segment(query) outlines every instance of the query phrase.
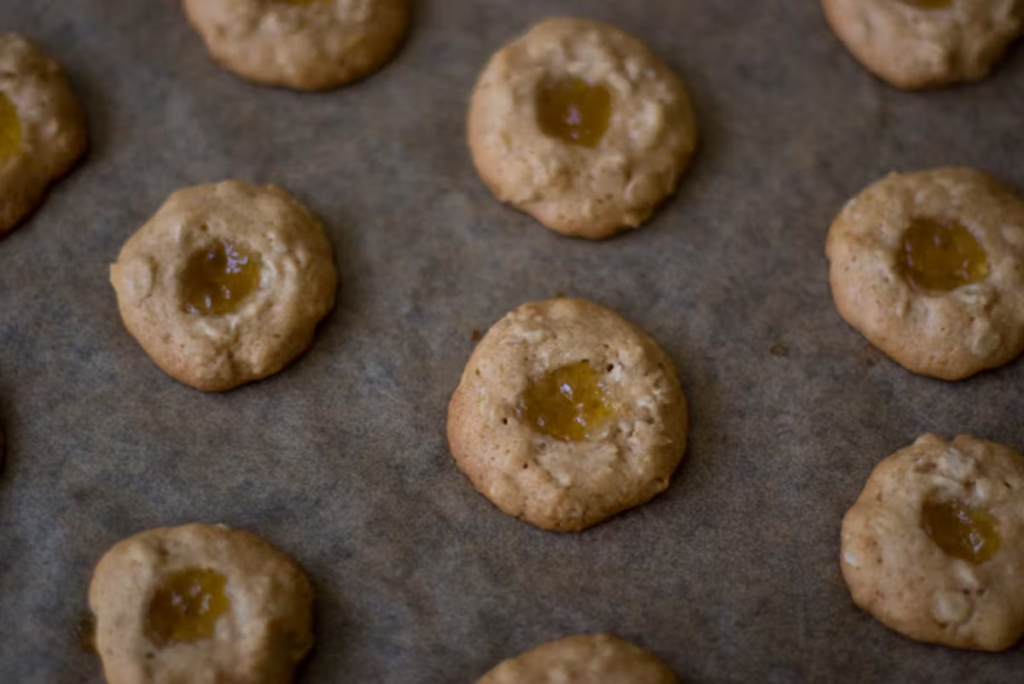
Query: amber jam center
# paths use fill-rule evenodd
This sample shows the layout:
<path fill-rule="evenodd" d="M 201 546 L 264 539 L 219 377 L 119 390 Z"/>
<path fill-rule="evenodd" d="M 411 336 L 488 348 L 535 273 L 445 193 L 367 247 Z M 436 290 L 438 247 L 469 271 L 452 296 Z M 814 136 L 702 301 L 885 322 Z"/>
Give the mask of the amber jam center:
<path fill-rule="evenodd" d="M 920 291 L 931 291 L 948 292 L 963 286 L 982 281 L 989 275 L 989 270 L 986 253 L 970 230 L 956 222 L 945 224 L 930 220 L 915 220 L 904 234 L 901 259 L 904 275 L 913 287 Z"/>
<path fill-rule="evenodd" d="M 607 89 L 600 85 L 592 85 L 581 79 L 573 77 L 546 80 L 538 88 L 536 96 L 537 120 L 541 131 L 546 135 L 566 143 L 592 148 L 597 146 L 608 128 L 612 110 L 611 95 Z"/>
<path fill-rule="evenodd" d="M 18 152 L 21 143 L 22 135 L 22 125 L 16 109 L 8 97 L 0 90 L 0 162 L 5 161 Z"/>
<path fill-rule="evenodd" d="M 928 500 L 923 504 L 921 516 L 921 527 L 936 544 L 949 556 L 977 564 L 983 563 L 991 559 L 997 553 L 1001 541 L 996 526 L 996 521 L 988 512 L 980 508 L 971 508 L 958 501 L 937 502 Z"/>
<path fill-rule="evenodd" d="M 260 259 L 258 255 L 250 255 L 226 241 L 221 241 L 192 255 L 184 271 L 182 284 L 186 312 L 208 315 L 220 315 L 232 313 L 239 307 L 240 303 L 260 286 Z"/>
<path fill-rule="evenodd" d="M 151 600 L 148 611 L 145 636 L 158 648 L 177 643 L 193 642 L 214 637 L 216 621 L 231 608 L 231 602 L 225 592 L 226 577 L 210 569 L 190 568 L 174 574 L 161 585 Z"/>
<path fill-rule="evenodd" d="M 534 431 L 561 441 L 574 442 L 585 440 L 591 431 L 615 415 L 600 374 L 586 361 L 579 361 L 548 372 L 537 381 L 530 384 L 521 396 L 516 407 L 516 415 L 528 424 Z"/>
<path fill-rule="evenodd" d="M 899 0 L 905 4 L 921 9 L 931 10 L 948 8 L 952 6 L 954 0 Z"/>

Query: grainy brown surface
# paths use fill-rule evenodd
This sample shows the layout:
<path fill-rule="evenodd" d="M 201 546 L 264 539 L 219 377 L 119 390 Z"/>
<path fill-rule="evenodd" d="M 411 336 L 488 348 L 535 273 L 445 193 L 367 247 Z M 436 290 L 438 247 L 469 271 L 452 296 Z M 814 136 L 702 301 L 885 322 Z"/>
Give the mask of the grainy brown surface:
<path fill-rule="evenodd" d="M 834 311 L 823 247 L 828 226 L 844 202 L 885 173 L 956 164 L 978 166 L 1024 191 L 1020 123 L 1024 115 L 1024 49 L 1018 44 L 990 80 L 919 96 L 894 91 L 866 74 L 828 29 L 816 2 L 668 1 L 420 0 L 406 47 L 380 74 L 353 86 L 315 97 L 253 86 L 217 68 L 174 0 L 79 0 L 73 4 L 0 1 L 4 27 L 29 34 L 61 61 L 89 114 L 92 151 L 27 223 L 0 243 L 0 416 L 10 447 L 0 482 L 0 683 L 97 684 L 100 667 L 76 636 L 93 566 L 113 543 L 140 530 L 195 521 L 220 522 L 254 531 L 294 557 L 309 574 L 317 596 L 317 643 L 299 684 L 471 682 L 505 658 L 564 635 L 610 631 L 651 650 L 694 684 L 898 682 L 908 684 L 1014 681 L 1024 665 L 1024 646 L 996 655 L 957 652 L 905 640 L 852 606 L 837 561 L 841 520 L 876 463 L 925 432 L 966 433 L 1024 449 L 1024 361 L 953 385 L 916 377 L 870 350 Z M 578 536 L 553 535 L 507 517 L 478 495 L 452 462 L 445 443 L 445 407 L 472 349 L 471 336 L 520 304 L 558 293 L 589 297 L 619 311 L 658 340 L 679 367 L 693 413 L 687 458 L 664 496 Z M 562 238 L 496 202 L 477 178 L 463 141 L 467 100 L 479 70 L 496 49 L 537 20 L 558 12 L 612 21 L 646 41 L 688 82 L 702 125 L 702 146 L 676 197 L 641 230 L 598 244 Z M 123 328 L 106 274 L 122 243 L 178 188 L 230 177 L 281 184 L 323 217 L 343 275 L 338 302 L 308 355 L 276 377 L 220 396 L 206 396 L 166 377 Z"/>

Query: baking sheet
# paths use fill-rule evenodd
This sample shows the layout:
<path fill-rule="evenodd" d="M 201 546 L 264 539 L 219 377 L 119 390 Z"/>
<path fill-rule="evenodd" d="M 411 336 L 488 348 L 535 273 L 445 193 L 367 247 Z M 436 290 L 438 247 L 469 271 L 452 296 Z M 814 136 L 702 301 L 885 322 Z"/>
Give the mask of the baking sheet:
<path fill-rule="evenodd" d="M 71 3 L 0 1 L 0 25 L 32 36 L 63 62 L 90 116 L 92 152 L 29 222 L 0 244 L 0 419 L 9 436 L 9 456 L 0 478 L 0 682 L 7 684 L 89 684 L 102 681 L 98 661 L 78 643 L 91 569 L 111 544 L 145 528 L 196 521 L 219 522 L 254 530 L 299 559 L 317 589 L 317 646 L 298 680 L 303 684 L 346 682 L 469 683 L 500 660 L 544 641 L 579 632 L 612 631 L 658 652 L 690 683 L 1010 682 L 1024 669 L 1024 649 L 991 656 L 919 645 L 894 634 L 850 604 L 837 562 L 841 519 L 876 462 L 927 431 L 972 433 L 1024 449 L 1024 362 L 954 385 L 912 376 L 870 348 L 833 310 L 823 245 L 828 224 L 846 199 L 888 172 L 957 163 L 980 166 L 1024 190 L 1024 50 L 1019 46 L 993 77 L 980 84 L 916 96 L 892 90 L 867 75 L 829 33 L 816 2 L 676 1 L 418 0 L 410 41 L 392 64 L 370 80 L 329 94 L 305 95 L 250 85 L 216 68 L 173 0 L 77 0 Z M 655 501 L 580 535 L 548 534 L 505 516 L 475 492 L 450 459 L 444 436 L 445 406 L 473 346 L 472 336 L 521 303 L 559 293 L 586 296 L 612 306 L 650 332 L 677 362 L 692 409 L 692 443 L 673 486 Z M 690 84 L 702 125 L 702 149 L 675 199 L 643 230 L 598 244 L 558 237 L 494 201 L 474 173 L 463 139 L 466 99 L 488 55 L 535 21 L 554 14 L 578 14 L 611 21 L 648 41 Z M 342 273 L 339 302 L 307 356 L 277 377 L 218 397 L 179 386 L 155 366 L 121 326 L 107 272 L 121 245 L 176 188 L 230 177 L 283 184 L 324 218 Z"/>

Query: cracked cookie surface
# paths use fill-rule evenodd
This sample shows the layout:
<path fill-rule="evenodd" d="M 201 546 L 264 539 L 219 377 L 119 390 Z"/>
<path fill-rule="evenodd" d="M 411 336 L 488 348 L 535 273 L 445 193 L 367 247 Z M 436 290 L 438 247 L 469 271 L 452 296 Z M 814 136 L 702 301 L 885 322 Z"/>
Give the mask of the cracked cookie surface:
<path fill-rule="evenodd" d="M 950 442 L 928 433 L 876 466 L 859 498 L 842 521 L 841 569 L 855 603 L 891 628 L 913 639 L 961 648 L 997 651 L 1013 646 L 1024 632 L 1024 598 L 1019 575 L 1024 563 L 1024 549 L 1019 542 L 1024 530 L 1024 457 L 1009 447 L 963 435 Z"/>
<path fill-rule="evenodd" d="M 172 195 L 158 212 L 125 244 L 116 263 L 111 266 L 111 280 L 125 326 L 160 367 L 181 382 L 206 391 L 223 391 L 276 373 L 311 346 L 317 324 L 334 306 L 337 278 L 332 251 L 319 219 L 283 189 L 272 186 L 260 187 L 236 180 L 180 190 Z"/>
<path fill-rule="evenodd" d="M 684 83 L 639 40 L 607 24 L 583 19 L 561 18 L 545 20 L 495 54 L 480 76 L 471 99 L 467 137 L 477 171 L 497 198 L 531 215 L 547 227 L 566 235 L 599 238 L 645 223 L 660 202 L 673 193 L 697 146 L 697 123 Z"/>
<path fill-rule="evenodd" d="M 448 409 L 448 439 L 456 462 L 478 490 L 503 511 L 547 530 L 568 531 L 582 530 L 628 508 L 644 503 L 668 487 L 670 478 L 683 456 L 687 435 L 687 406 L 672 362 L 655 341 L 612 310 L 584 299 L 561 298 L 522 305 L 495 324 L 479 343 L 469 361 Z"/>

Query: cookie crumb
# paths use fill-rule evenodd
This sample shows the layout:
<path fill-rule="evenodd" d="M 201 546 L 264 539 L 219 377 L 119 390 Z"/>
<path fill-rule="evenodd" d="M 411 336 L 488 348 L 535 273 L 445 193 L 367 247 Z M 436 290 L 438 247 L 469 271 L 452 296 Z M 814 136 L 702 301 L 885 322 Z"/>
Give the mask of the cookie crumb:
<path fill-rule="evenodd" d="M 91 613 L 82 617 L 75 629 L 75 631 L 81 650 L 86 653 L 94 655 L 98 653 L 95 641 L 96 633 L 96 627 L 95 618 Z"/>

